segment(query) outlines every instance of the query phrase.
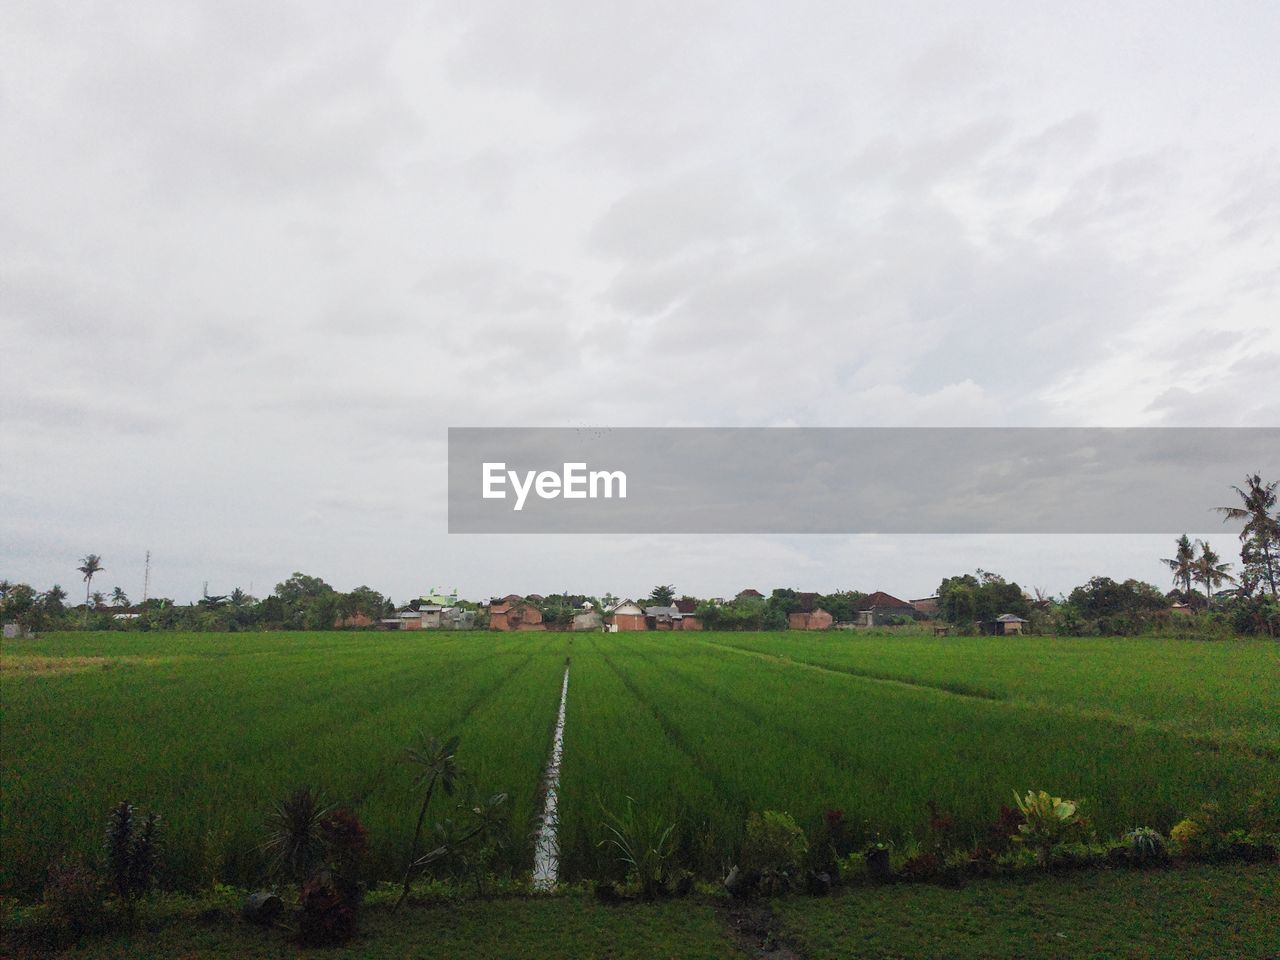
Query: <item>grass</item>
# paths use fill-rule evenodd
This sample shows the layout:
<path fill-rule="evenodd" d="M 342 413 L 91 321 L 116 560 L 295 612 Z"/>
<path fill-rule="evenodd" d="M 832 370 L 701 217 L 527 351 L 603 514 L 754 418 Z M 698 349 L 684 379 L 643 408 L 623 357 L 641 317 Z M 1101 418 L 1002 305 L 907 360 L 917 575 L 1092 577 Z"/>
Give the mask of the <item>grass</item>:
<path fill-rule="evenodd" d="M 224 915 L 202 917 L 199 903 L 170 915 L 153 930 L 89 940 L 58 955 L 0 942 L 0 953 L 21 958 L 52 955 L 87 960 L 316 957 L 408 960 L 447 956 L 565 960 L 578 957 L 715 960 L 763 955 L 806 957 L 810 960 L 860 960 L 864 958 L 1149 958 L 1153 960 L 1180 958 L 1269 958 L 1280 952 L 1280 871 L 1273 866 L 1196 866 L 1178 870 L 1106 872 L 975 882 L 958 891 L 925 885 L 856 888 L 826 899 L 788 898 L 762 908 L 769 922 L 768 932 L 741 933 L 736 909 L 721 897 L 697 896 L 685 900 L 606 907 L 584 895 L 486 900 L 408 909 L 393 917 L 385 907 L 368 909 L 358 939 L 346 947 L 304 950 L 290 944 L 286 931 L 255 929 Z"/>
<path fill-rule="evenodd" d="M 268 804 L 305 782 L 356 808 L 371 831 L 373 876 L 395 878 L 415 815 L 410 771 L 399 759 L 417 730 L 462 736 L 461 761 L 489 792 L 511 792 L 513 818 L 507 867 L 526 869 L 538 780 L 550 744 L 565 656 L 572 656 L 561 797 L 562 847 L 569 876 L 586 877 L 609 867 L 600 848 L 602 805 L 619 810 L 627 796 L 678 821 L 681 858 L 713 879 L 733 860 L 748 811 L 785 809 L 811 827 L 829 806 L 903 845 L 922 829 L 930 799 L 955 817 L 960 844 L 981 832 L 1016 789 L 1041 788 L 1087 800 L 1086 812 L 1104 835 L 1145 823 L 1165 830 L 1204 801 L 1217 800 L 1230 827 L 1239 823 L 1250 791 L 1280 783 L 1280 675 L 1274 643 L 1112 639 L 956 638 L 830 634 L 463 634 L 332 632 L 210 635 L 86 633 L 7 642 L 0 654 L 0 894 L 36 896 L 50 860 L 68 849 L 97 854 L 105 812 L 123 797 L 164 816 L 167 886 L 197 890 L 217 879 L 248 884 L 262 877 L 261 823 Z"/>

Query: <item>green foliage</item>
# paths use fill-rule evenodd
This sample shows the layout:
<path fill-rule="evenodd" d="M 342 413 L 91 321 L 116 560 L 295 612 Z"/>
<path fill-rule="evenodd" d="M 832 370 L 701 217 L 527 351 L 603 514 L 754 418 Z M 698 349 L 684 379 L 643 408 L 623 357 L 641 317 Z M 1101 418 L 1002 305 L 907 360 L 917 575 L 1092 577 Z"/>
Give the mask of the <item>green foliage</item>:
<path fill-rule="evenodd" d="M 622 813 L 614 812 L 601 805 L 605 835 L 598 845 L 611 849 L 617 860 L 626 866 L 628 880 L 637 884 L 643 897 L 650 900 L 665 888 L 670 878 L 675 852 L 673 837 L 677 824 L 673 821 L 668 821 L 656 810 L 639 811 L 633 797 L 628 796 Z"/>
<path fill-rule="evenodd" d="M 675 597 L 675 589 L 673 585 L 659 585 L 654 587 L 649 596 L 647 605 L 660 606 L 667 606 L 671 605 Z"/>
<path fill-rule="evenodd" d="M 112 893 L 125 903 L 132 903 L 154 884 L 159 865 L 160 849 L 159 834 L 159 816 L 153 812 L 143 816 L 128 801 L 122 801 L 113 808 L 108 818 L 105 846 L 106 880 Z"/>
<path fill-rule="evenodd" d="M 760 890 L 766 896 L 778 895 L 792 888 L 796 882 L 809 847 L 805 833 L 788 813 L 770 810 L 761 813 L 753 813 L 747 818 L 741 860 L 743 869 L 759 875 Z"/>
<path fill-rule="evenodd" d="M 1056 846 L 1082 835 L 1085 821 L 1078 813 L 1078 802 L 1052 796 L 1046 791 L 1028 791 L 1025 797 L 1014 794 L 1017 806 L 1024 819 L 1013 838 L 1015 842 L 1024 843 L 1035 852 L 1038 862 L 1047 863 L 1050 851 Z"/>
<path fill-rule="evenodd" d="M 1169 601 L 1155 586 L 1131 579 L 1119 584 L 1107 577 L 1094 577 L 1086 585 L 1075 588 L 1069 596 L 1068 603 L 1078 623 L 1071 632 L 1076 634 L 1113 635 L 1136 635 L 1149 629 L 1161 613 L 1169 608 Z"/>
<path fill-rule="evenodd" d="M 1018 584 L 1006 582 L 1000 575 L 980 570 L 975 575 L 967 574 L 944 579 L 938 589 L 940 616 L 951 624 L 968 626 L 976 622 L 990 621 L 1007 612 L 1026 618 L 1031 609 Z"/>

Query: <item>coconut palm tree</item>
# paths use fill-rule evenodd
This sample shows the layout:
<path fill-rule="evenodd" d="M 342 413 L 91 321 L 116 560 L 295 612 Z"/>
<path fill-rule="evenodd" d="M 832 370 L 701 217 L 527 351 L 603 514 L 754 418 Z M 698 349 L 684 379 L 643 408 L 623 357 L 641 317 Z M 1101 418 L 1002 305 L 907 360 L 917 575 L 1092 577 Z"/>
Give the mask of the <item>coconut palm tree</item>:
<path fill-rule="evenodd" d="M 90 554 L 82 559 L 81 564 L 77 569 L 81 573 L 86 584 L 86 594 L 84 620 L 87 626 L 87 618 L 91 596 L 91 585 L 93 577 L 104 570 L 99 556 L 95 554 Z"/>
<path fill-rule="evenodd" d="M 1261 556 L 1263 568 L 1273 599 L 1277 598 L 1277 561 L 1272 551 L 1280 542 L 1280 515 L 1272 516 L 1271 511 L 1276 507 L 1278 482 L 1264 483 L 1258 473 L 1246 477 L 1245 488 L 1231 486 L 1242 502 L 1242 506 L 1226 506 L 1215 508 L 1226 520 L 1241 520 L 1245 521 L 1240 533 L 1242 544 L 1252 540 L 1257 554 Z"/>
<path fill-rule="evenodd" d="M 1196 582 L 1205 585 L 1207 608 L 1212 606 L 1213 591 L 1226 582 L 1236 583 L 1236 578 L 1228 572 L 1231 564 L 1223 562 L 1206 541 L 1199 541 L 1200 555 L 1194 562 L 1193 578 Z"/>
<path fill-rule="evenodd" d="M 118 586 L 113 588 L 111 595 L 111 601 L 114 606 L 125 607 L 129 605 L 128 597 L 120 587 Z"/>
<path fill-rule="evenodd" d="M 1191 588 L 1195 558 L 1195 546 L 1185 533 L 1176 540 L 1176 550 L 1174 558 L 1163 558 L 1162 563 L 1169 567 L 1173 573 L 1173 581 L 1175 585 L 1180 586 L 1188 596 L 1183 599 L 1189 599 Z"/>

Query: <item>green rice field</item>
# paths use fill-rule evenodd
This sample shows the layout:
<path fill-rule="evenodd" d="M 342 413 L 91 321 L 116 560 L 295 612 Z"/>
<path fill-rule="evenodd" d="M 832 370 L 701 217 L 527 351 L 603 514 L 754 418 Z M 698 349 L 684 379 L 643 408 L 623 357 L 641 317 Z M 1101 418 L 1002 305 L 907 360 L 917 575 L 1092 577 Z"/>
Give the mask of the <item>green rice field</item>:
<path fill-rule="evenodd" d="M 1015 792 L 1036 788 L 1086 800 L 1085 812 L 1102 835 L 1143 823 L 1165 830 L 1204 801 L 1218 801 L 1227 819 L 1240 815 L 1251 791 L 1280 785 L 1280 647 L 1266 641 L 1214 643 L 1137 639 L 937 638 L 915 634 L 556 634 L 326 632 L 242 634 L 61 634 L 4 643 L 0 663 L 0 892 L 24 897 L 37 893 L 51 859 L 69 850 L 96 851 L 107 809 L 124 797 L 164 817 L 167 881 L 176 887 L 260 879 L 262 823 L 270 803 L 305 782 L 356 808 L 370 830 L 375 873 L 394 878 L 416 816 L 411 771 L 400 758 L 419 730 L 461 737 L 460 762 L 486 792 L 508 791 L 513 815 L 507 867 L 528 869 L 539 782 L 552 740 L 566 658 L 570 666 L 560 801 L 562 874 L 587 877 L 602 868 L 602 810 L 621 808 L 627 797 L 674 820 L 684 860 L 709 878 L 733 861 L 748 811 L 781 808 L 813 827 L 828 808 L 841 808 L 862 833 L 903 842 L 923 831 L 930 800 L 976 837 Z"/>

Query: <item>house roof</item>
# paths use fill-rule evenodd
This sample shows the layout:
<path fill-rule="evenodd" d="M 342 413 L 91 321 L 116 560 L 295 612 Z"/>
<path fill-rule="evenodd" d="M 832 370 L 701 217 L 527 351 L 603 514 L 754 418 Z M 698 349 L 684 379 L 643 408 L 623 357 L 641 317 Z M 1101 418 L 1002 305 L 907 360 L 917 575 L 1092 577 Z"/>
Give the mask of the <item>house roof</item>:
<path fill-rule="evenodd" d="M 882 591 L 876 591 L 862 601 L 861 608 L 865 610 L 871 610 L 883 607 L 911 608 L 911 604 Z"/>
<path fill-rule="evenodd" d="M 666 616 L 672 619 L 682 619 L 683 615 L 676 605 L 668 606 L 650 606 L 644 608 L 644 615 L 653 617 Z"/>
<path fill-rule="evenodd" d="M 1030 621 L 1013 614 L 1008 613 L 1000 615 L 996 618 L 996 622 L 1010 623 L 1013 622 L 1028 622 Z"/>
<path fill-rule="evenodd" d="M 748 597 L 763 598 L 763 594 L 753 588 L 748 588 L 741 591 L 737 594 L 737 598 Z"/>

